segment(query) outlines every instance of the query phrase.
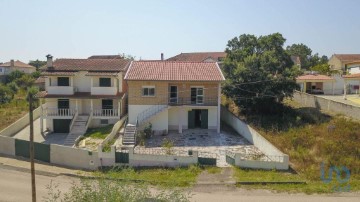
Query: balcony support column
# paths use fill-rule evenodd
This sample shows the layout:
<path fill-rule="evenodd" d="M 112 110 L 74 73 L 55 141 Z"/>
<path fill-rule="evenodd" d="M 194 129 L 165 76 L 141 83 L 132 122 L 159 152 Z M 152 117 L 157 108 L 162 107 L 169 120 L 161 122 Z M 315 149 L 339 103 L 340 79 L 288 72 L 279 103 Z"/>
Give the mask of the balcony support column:
<path fill-rule="evenodd" d="M 90 117 L 92 115 L 93 111 L 93 99 L 90 99 L 91 103 L 90 112 Z"/>
<path fill-rule="evenodd" d="M 120 111 L 121 113 L 121 109 L 122 101 L 121 100 L 118 100 L 118 115 L 119 119 L 121 116 Z"/>
<path fill-rule="evenodd" d="M 183 118 L 183 115 L 184 107 L 182 106 L 178 108 L 179 112 L 178 110 L 178 130 L 179 134 L 182 134 L 182 128 L 183 120 L 182 122 Z"/>
<path fill-rule="evenodd" d="M 40 130 L 41 134 L 43 134 L 43 130 L 44 132 L 43 127 L 43 122 L 44 112 L 42 104 L 42 102 L 40 103 L 41 105 L 41 109 L 40 124 Z"/>

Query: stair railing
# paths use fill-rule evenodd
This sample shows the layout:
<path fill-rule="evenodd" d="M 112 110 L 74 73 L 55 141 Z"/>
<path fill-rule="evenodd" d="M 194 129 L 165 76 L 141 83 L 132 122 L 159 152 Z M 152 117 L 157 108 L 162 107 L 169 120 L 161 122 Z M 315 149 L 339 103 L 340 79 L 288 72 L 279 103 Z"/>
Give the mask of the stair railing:
<path fill-rule="evenodd" d="M 72 119 L 71 123 L 69 127 L 69 131 L 71 131 L 75 122 L 76 118 L 77 120 L 78 114 L 78 112 L 75 108 L 75 112 Z"/>

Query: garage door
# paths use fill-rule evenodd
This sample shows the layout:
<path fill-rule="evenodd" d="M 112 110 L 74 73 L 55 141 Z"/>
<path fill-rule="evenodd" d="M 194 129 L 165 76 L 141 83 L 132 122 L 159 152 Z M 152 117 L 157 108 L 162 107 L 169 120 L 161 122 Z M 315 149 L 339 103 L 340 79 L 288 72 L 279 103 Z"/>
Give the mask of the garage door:
<path fill-rule="evenodd" d="M 69 128 L 71 121 L 71 119 L 54 119 L 53 122 L 54 129 L 54 133 L 69 133 Z"/>

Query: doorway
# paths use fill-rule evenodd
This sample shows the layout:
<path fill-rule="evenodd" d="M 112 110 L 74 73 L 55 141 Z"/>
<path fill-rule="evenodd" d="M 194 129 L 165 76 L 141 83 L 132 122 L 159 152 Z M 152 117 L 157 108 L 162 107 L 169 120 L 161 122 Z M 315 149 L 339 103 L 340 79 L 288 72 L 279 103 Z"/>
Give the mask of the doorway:
<path fill-rule="evenodd" d="M 188 111 L 188 128 L 191 129 L 197 128 L 208 129 L 208 109 L 194 109 L 190 111 Z"/>

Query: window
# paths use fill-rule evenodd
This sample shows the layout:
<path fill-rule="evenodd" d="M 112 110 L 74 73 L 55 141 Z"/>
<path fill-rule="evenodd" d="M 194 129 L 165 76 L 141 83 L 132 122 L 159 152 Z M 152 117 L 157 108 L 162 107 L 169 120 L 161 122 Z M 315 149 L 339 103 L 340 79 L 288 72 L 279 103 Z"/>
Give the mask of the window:
<path fill-rule="evenodd" d="M 150 96 L 155 96 L 155 87 L 143 87 L 142 90 L 142 94 L 143 96 L 152 97 Z"/>
<path fill-rule="evenodd" d="M 70 86 L 69 77 L 59 77 L 57 78 L 58 84 L 58 86 Z"/>
<path fill-rule="evenodd" d="M 204 95 L 204 91 L 202 87 L 192 87 L 191 90 L 191 104 L 203 104 L 204 102 L 204 98 L 203 100 Z"/>
<path fill-rule="evenodd" d="M 101 119 L 100 122 L 101 125 L 107 125 L 108 123 L 108 119 Z"/>
<path fill-rule="evenodd" d="M 102 87 L 111 87 L 111 78 L 99 78 L 99 86 Z"/>

